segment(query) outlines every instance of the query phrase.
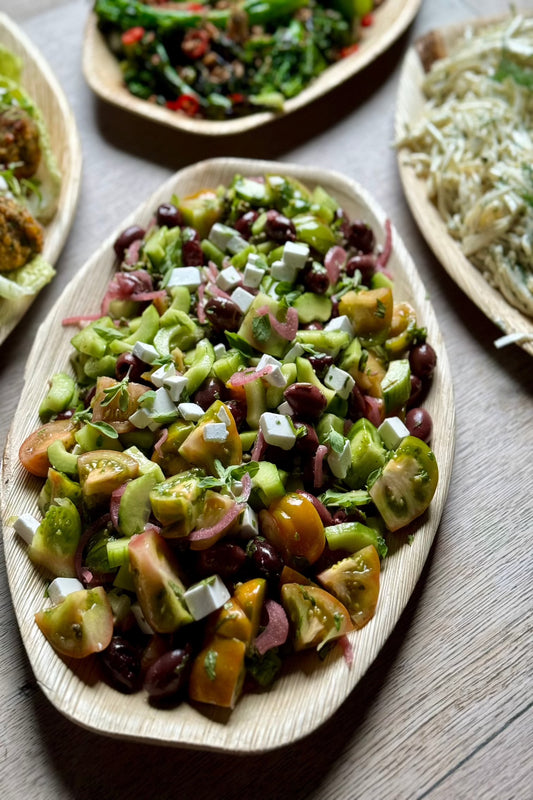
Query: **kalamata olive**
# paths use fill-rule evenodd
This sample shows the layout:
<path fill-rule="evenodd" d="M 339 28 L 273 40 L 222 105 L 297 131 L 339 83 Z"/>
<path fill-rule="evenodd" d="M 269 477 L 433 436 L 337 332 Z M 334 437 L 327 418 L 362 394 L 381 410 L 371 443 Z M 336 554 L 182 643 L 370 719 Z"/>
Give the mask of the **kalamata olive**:
<path fill-rule="evenodd" d="M 307 330 L 323 330 L 324 326 L 321 322 L 317 321 L 313 321 L 313 322 L 307 324 L 301 327 L 304 329 Z"/>
<path fill-rule="evenodd" d="M 193 396 L 193 401 L 202 407 L 205 412 L 216 400 L 222 399 L 226 396 L 227 392 L 226 388 L 222 381 L 216 378 L 208 378 L 201 386 Z"/>
<path fill-rule="evenodd" d="M 247 413 L 247 408 L 245 400 L 232 399 L 225 401 L 225 406 L 229 409 L 234 419 L 237 428 L 239 431 L 246 419 Z"/>
<path fill-rule="evenodd" d="M 258 212 L 254 210 L 249 210 L 244 214 L 235 222 L 234 227 L 244 239 L 249 239 L 252 232 L 252 226 L 258 216 Z"/>
<path fill-rule="evenodd" d="M 371 253 L 375 245 L 375 238 L 371 227 L 366 223 L 362 221 L 355 221 L 351 223 L 348 238 L 348 244 L 363 253 Z"/>
<path fill-rule="evenodd" d="M 83 398 L 84 405 L 86 408 L 90 407 L 92 401 L 96 393 L 96 386 L 91 386 L 86 392 Z"/>
<path fill-rule="evenodd" d="M 234 577 L 242 567 L 246 559 L 246 554 L 242 547 L 236 544 L 228 542 L 218 542 L 207 549 L 198 553 L 198 569 L 204 575 L 218 574 L 223 579 L 229 579 Z"/>
<path fill-rule="evenodd" d="M 246 553 L 257 572 L 269 581 L 277 582 L 283 568 L 284 563 L 280 555 L 271 543 L 261 537 L 255 537 L 249 541 L 246 549 Z"/>
<path fill-rule="evenodd" d="M 213 297 L 208 300 L 204 308 L 207 318 L 216 332 L 236 332 L 240 326 L 243 315 L 239 307 L 230 299 L 222 297 Z"/>
<path fill-rule="evenodd" d="M 137 225 L 132 225 L 127 228 L 118 236 L 113 245 L 116 256 L 122 262 L 126 250 L 135 240 L 142 239 L 145 234 L 145 230 Z"/>
<path fill-rule="evenodd" d="M 416 437 L 422 440 L 426 443 L 430 441 L 432 433 L 432 421 L 431 416 L 426 409 L 418 407 L 412 409 L 407 413 L 405 423 L 411 435 Z"/>
<path fill-rule="evenodd" d="M 316 421 L 325 409 L 327 404 L 327 399 L 318 387 L 310 383 L 301 382 L 290 385 L 284 392 L 284 396 L 297 416 L 305 420 Z"/>
<path fill-rule="evenodd" d="M 119 635 L 115 635 L 106 649 L 101 653 L 101 663 L 109 679 L 116 688 L 126 693 L 131 693 L 140 689 L 141 683 L 141 655 L 139 649 L 127 639 Z"/>
<path fill-rule="evenodd" d="M 270 209 L 267 213 L 265 228 L 265 233 L 270 239 L 279 244 L 283 244 L 288 241 L 295 241 L 296 237 L 296 230 L 292 221 L 288 218 L 274 209 Z"/>
<path fill-rule="evenodd" d="M 152 699 L 159 700 L 163 699 L 174 698 L 186 685 L 192 661 L 192 648 L 186 645 L 185 647 L 172 650 L 159 657 L 149 668 L 145 677 L 143 687 Z"/>
<path fill-rule="evenodd" d="M 366 404 L 364 396 L 359 387 L 355 384 L 348 398 L 348 416 L 350 420 L 356 421 L 365 415 L 366 408 Z"/>
<path fill-rule="evenodd" d="M 174 204 L 167 202 L 169 203 L 164 203 L 159 206 L 156 213 L 156 221 L 159 226 L 166 226 L 167 228 L 171 228 L 179 226 L 182 224 L 183 220 L 181 212 Z"/>
<path fill-rule="evenodd" d="M 199 242 L 194 240 L 190 240 L 188 241 L 184 241 L 182 245 L 182 257 L 184 266 L 202 266 L 204 261 L 204 254 L 201 246 Z"/>
<path fill-rule="evenodd" d="M 143 373 L 147 372 L 148 365 L 132 354 L 132 353 L 126 352 L 118 356 L 115 366 L 115 373 L 116 379 L 120 381 L 127 375 L 128 375 L 131 381 L 139 382 Z"/>
<path fill-rule="evenodd" d="M 410 377 L 411 387 L 411 391 L 410 396 L 407 403 L 407 408 L 413 408 L 417 406 L 421 400 L 424 393 L 424 384 L 420 378 L 412 373 L 411 373 Z"/>
<path fill-rule="evenodd" d="M 321 379 L 329 368 L 335 362 L 332 356 L 325 354 L 318 354 L 316 355 L 309 356 L 309 361 L 315 372 L 317 376 Z"/>
<path fill-rule="evenodd" d="M 339 229 L 343 236 L 347 239 L 349 235 L 350 229 L 350 221 L 344 209 L 338 207 L 335 212 L 335 222 L 339 224 Z"/>
<path fill-rule="evenodd" d="M 293 421 L 296 428 L 303 426 L 306 428 L 306 434 L 297 438 L 294 448 L 297 452 L 309 458 L 314 456 L 319 445 L 318 437 L 314 427 L 311 425 L 301 420 L 294 419 Z"/>
<path fill-rule="evenodd" d="M 329 277 L 326 268 L 317 262 L 314 262 L 305 268 L 303 274 L 303 281 L 304 285 L 308 291 L 317 294 L 323 294 L 328 290 L 330 283 Z"/>
<path fill-rule="evenodd" d="M 67 419 L 71 418 L 74 414 L 76 409 L 70 408 L 61 412 L 56 415 L 56 419 Z"/>
<path fill-rule="evenodd" d="M 411 350 L 409 354 L 409 359 L 411 370 L 416 376 L 422 379 L 431 379 L 437 362 L 437 357 L 434 349 L 427 342 L 419 345 L 415 345 Z"/>
<path fill-rule="evenodd" d="M 349 259 L 346 265 L 346 272 L 349 277 L 353 277 L 356 270 L 359 270 L 363 284 L 368 285 L 376 270 L 376 261 L 374 256 L 370 254 L 365 254 L 363 255 L 356 255 Z"/>

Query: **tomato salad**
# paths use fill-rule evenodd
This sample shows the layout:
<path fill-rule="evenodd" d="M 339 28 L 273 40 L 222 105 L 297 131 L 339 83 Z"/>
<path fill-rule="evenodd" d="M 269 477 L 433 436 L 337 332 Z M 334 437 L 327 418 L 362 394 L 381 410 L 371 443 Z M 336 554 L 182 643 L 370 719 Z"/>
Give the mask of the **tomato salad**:
<path fill-rule="evenodd" d="M 111 50 L 119 61 L 125 84 L 133 95 L 192 117 L 223 119 L 243 116 L 261 110 L 282 110 L 285 100 L 296 96 L 330 65 L 351 54 L 357 48 L 361 27 L 372 25 L 373 0 L 247 0 L 231 4 L 224 0 L 176 3 L 142 3 L 135 0 L 96 0 L 94 8 L 99 28 Z"/>
<path fill-rule="evenodd" d="M 118 266 L 97 314 L 63 320 L 79 328 L 72 338 L 71 370 L 53 375 L 39 410 L 42 425 L 20 446 L 20 463 L 45 481 L 39 499 L 40 520 L 25 513 L 14 523 L 34 564 L 54 576 L 35 622 L 53 647 L 64 656 L 98 658 L 102 677 L 124 693 L 145 690 L 152 703 L 177 703 L 183 699 L 232 709 L 243 689 L 268 688 L 280 674 L 284 661 L 312 648 L 320 657 L 339 644 L 350 662 L 349 632 L 364 627 L 377 610 L 381 562 L 387 555 L 387 533 L 404 528 L 426 511 L 436 489 L 439 469 L 430 446 L 432 419 L 421 403 L 430 386 L 437 358 L 409 303 L 395 300 L 387 263 L 394 244 L 388 222 L 385 240 L 379 247 L 372 227 L 363 220 L 351 220 L 328 192 L 276 173 L 251 178 L 236 175 L 230 185 L 162 203 L 146 229 L 132 224 L 114 242 Z"/>

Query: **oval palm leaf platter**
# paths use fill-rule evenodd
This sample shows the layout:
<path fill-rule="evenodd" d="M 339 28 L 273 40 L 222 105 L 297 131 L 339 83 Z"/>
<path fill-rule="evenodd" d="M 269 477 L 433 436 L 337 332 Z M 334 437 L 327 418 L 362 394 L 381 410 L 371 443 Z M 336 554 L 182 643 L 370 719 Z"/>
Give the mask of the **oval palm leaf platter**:
<path fill-rule="evenodd" d="M 96 16 L 91 13 L 86 28 L 83 56 L 83 71 L 90 88 L 104 100 L 136 114 L 164 124 L 193 134 L 216 135 L 239 134 L 265 124 L 279 116 L 273 112 L 261 111 L 241 118 L 222 121 L 195 119 L 132 96 L 124 84 L 118 62 L 109 49 L 97 26 Z M 283 114 L 288 114 L 307 105 L 355 75 L 378 57 L 405 31 L 417 13 L 422 0 L 387 0 L 375 10 L 373 26 L 364 28 L 359 48 L 352 54 L 326 69 L 302 92 L 285 103 Z"/>
<path fill-rule="evenodd" d="M 440 471 L 439 485 L 429 510 L 409 532 L 415 534 L 409 547 L 406 531 L 388 537 L 390 553 L 383 563 L 380 595 L 376 615 L 365 628 L 349 635 L 355 656 L 350 667 L 337 647 L 322 661 L 304 656 L 302 671 L 290 668 L 268 693 L 243 695 L 232 713 L 184 702 L 173 710 L 163 712 L 149 705 L 146 694 L 122 695 L 98 680 L 97 664 L 90 659 L 80 663 L 58 657 L 34 623 L 34 613 L 42 607 L 46 582 L 27 557 L 26 546 L 13 531 L 13 518 L 25 512 L 36 514 L 40 481 L 29 475 L 17 461 L 21 442 L 39 425 L 37 410 L 49 375 L 68 368 L 72 328 L 61 327 L 63 317 L 96 312 L 115 267 L 112 243 L 118 233 L 133 222 L 146 225 L 161 202 L 168 201 L 173 193 L 184 197 L 205 188 L 229 183 L 235 174 L 250 175 L 275 172 L 293 176 L 311 187 L 319 185 L 334 196 L 352 218 L 364 218 L 374 229 L 378 242 L 384 244 L 386 214 L 363 188 L 341 174 L 283 163 L 235 159 L 212 159 L 184 169 L 167 181 L 146 203 L 136 210 L 88 261 L 60 297 L 39 330 L 26 367 L 26 381 L 7 442 L 2 473 L 2 513 L 7 570 L 16 615 L 28 656 L 40 687 L 57 709 L 74 722 L 100 733 L 123 738 L 235 753 L 261 752 L 294 742 L 325 722 L 355 688 L 389 636 L 414 589 L 436 533 L 450 481 L 454 447 L 454 405 L 449 364 L 435 315 L 414 265 L 396 230 L 392 227 L 393 247 L 388 267 L 395 278 L 395 298 L 410 301 L 417 313 L 418 324 L 425 326 L 439 359 L 434 381 L 426 405 L 434 421 L 433 445 Z"/>
<path fill-rule="evenodd" d="M 479 308 L 492 321 L 507 335 L 515 335 L 516 343 L 529 353 L 533 355 L 533 319 L 510 305 L 500 292 L 486 281 L 482 274 L 463 253 L 458 242 L 448 234 L 445 223 L 434 204 L 428 196 L 426 180 L 415 175 L 415 171 L 407 162 L 407 149 L 399 149 L 397 157 L 400 175 L 406 198 L 412 213 L 425 239 L 447 272 L 455 282 Z M 402 67 L 397 98 L 395 129 L 397 138 L 403 137 L 407 125 L 412 125 L 423 115 L 425 98 L 421 87 L 425 73 L 436 59 L 444 57 L 452 44 L 458 40 L 467 29 L 478 29 L 498 20 L 494 18 L 471 21 L 430 32 L 423 37 L 408 51 Z"/>
<path fill-rule="evenodd" d="M 36 48 L 20 29 L 5 15 L 0 13 L 0 44 L 21 59 L 23 64 L 21 86 L 40 109 L 48 131 L 51 148 L 61 174 L 61 188 L 54 217 L 44 227 L 43 258 L 54 266 L 64 244 L 74 217 L 79 193 L 82 164 L 81 148 L 75 120 L 65 95 L 50 67 Z M 15 301 L 0 298 L 0 344 L 4 341 L 35 300 L 35 293 Z"/>

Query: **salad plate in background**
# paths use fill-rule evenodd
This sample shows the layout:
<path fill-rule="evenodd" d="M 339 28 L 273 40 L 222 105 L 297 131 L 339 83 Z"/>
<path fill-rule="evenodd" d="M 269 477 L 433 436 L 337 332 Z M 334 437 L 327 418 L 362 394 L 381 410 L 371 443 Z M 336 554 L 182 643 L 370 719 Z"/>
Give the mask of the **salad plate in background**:
<path fill-rule="evenodd" d="M 421 0 L 384 0 L 372 13 L 371 25 L 362 28 L 360 40 L 345 57 L 325 69 L 300 92 L 285 102 L 281 111 L 261 110 L 241 116 L 225 119 L 206 119 L 168 108 L 132 95 L 125 85 L 119 63 L 111 51 L 99 28 L 96 13 L 91 13 L 86 28 L 83 55 L 83 72 L 90 87 L 102 99 L 126 110 L 152 120 L 189 133 L 207 135 L 239 134 L 266 124 L 281 115 L 289 114 L 305 106 L 333 89 L 365 68 L 386 50 L 407 28 L 417 13 Z"/>
<path fill-rule="evenodd" d="M 505 236 L 509 228 L 504 217 L 512 218 L 516 209 L 528 220 L 525 234 L 521 228 L 518 235 L 530 240 L 533 226 L 533 181 L 531 170 L 531 137 L 518 110 L 533 85 L 533 73 L 530 66 L 533 49 L 533 25 L 529 12 L 523 15 L 529 28 L 520 42 L 517 30 L 522 31 L 519 10 L 515 16 L 493 19 L 478 19 L 430 32 L 421 38 L 407 53 L 400 76 L 395 123 L 399 171 L 407 201 L 424 237 L 447 272 L 463 291 L 504 334 L 496 345 L 514 342 L 533 355 L 533 276 L 531 251 L 524 250 L 516 259 L 529 259 L 529 290 L 525 284 L 528 275 L 505 270 L 505 257 L 498 266 L 502 269 L 490 268 L 483 245 L 477 252 L 474 239 L 501 225 Z M 469 69 L 474 83 L 478 82 L 478 66 L 487 62 L 484 53 L 490 50 L 494 73 L 501 80 L 513 81 L 512 73 L 522 86 L 517 90 L 510 83 L 509 96 L 515 97 L 517 118 L 515 126 L 495 105 L 489 91 L 472 91 L 460 113 L 462 97 L 450 96 L 448 89 L 463 62 Z M 474 192 L 459 211 L 456 190 L 462 168 L 465 176 L 477 173 L 478 186 L 486 186 L 481 173 L 496 162 L 498 171 L 502 171 L 503 156 L 492 157 L 487 133 L 504 125 L 508 125 L 499 138 L 505 143 L 511 140 L 515 153 L 514 160 L 507 161 L 509 172 L 490 181 L 486 194 Z M 462 142 L 463 133 L 470 125 L 446 125 L 445 116 L 456 121 L 462 113 L 469 116 L 468 105 L 479 114 L 485 113 L 484 123 L 478 116 L 472 126 L 471 151 L 467 134 Z M 440 91 L 438 98 L 427 101 L 423 85 L 433 65 L 436 84 Z M 483 152 L 470 168 L 474 171 L 469 173 L 465 163 L 474 149 L 483 144 Z M 466 36 L 469 51 L 455 59 L 455 52 Z M 509 57 L 504 42 L 514 40 L 517 56 Z M 420 166 L 422 159 L 428 159 L 432 165 L 429 177 L 425 166 Z M 492 26 L 498 26 L 498 34 L 481 35 Z M 434 199 L 441 192 L 442 216 Z M 494 80 L 485 70 L 480 70 L 483 80 Z M 448 161 L 458 165 L 454 172 L 449 172 Z M 445 134 L 435 147 L 431 144 L 441 138 L 440 123 Z M 517 180 L 507 181 L 510 173 L 518 176 Z M 449 58 L 453 65 L 444 75 Z M 454 114 L 444 110 L 450 108 L 455 103 Z M 456 127 L 462 130 L 454 140 Z M 502 240 L 492 236 L 497 246 Z M 464 248 L 472 248 L 467 258 Z M 497 195 L 501 193 L 504 199 L 500 202 Z"/>
<path fill-rule="evenodd" d="M 43 238 L 41 258 L 46 267 L 43 274 L 44 279 L 34 285 L 41 287 L 53 277 L 54 271 L 53 267 L 64 244 L 74 217 L 80 186 L 82 158 L 79 137 L 73 115 L 63 91 L 49 66 L 33 44 L 6 15 L 0 14 L 0 46 L 13 57 L 20 68 L 20 77 L 16 81 L 31 107 L 35 106 L 43 121 L 50 152 L 46 152 L 47 145 L 43 141 L 41 163 L 35 176 L 38 193 L 48 207 L 42 217 Z M 0 294 L 0 343 L 4 341 L 26 312 L 39 293 L 32 290 L 33 282 L 31 276 L 27 278 L 23 275 L 17 279 L 19 290 L 12 291 L 13 273 L 6 271 L 1 274 L 5 291 Z"/>
<path fill-rule="evenodd" d="M 2 513 L 7 571 L 18 624 L 36 679 L 49 700 L 69 719 L 96 732 L 129 739 L 228 752 L 250 753 L 269 750 L 298 740 L 324 723 L 350 694 L 377 655 L 398 620 L 415 587 L 431 547 L 444 506 L 450 480 L 454 449 L 454 404 L 449 363 L 433 309 L 415 267 L 398 234 L 383 211 L 360 185 L 337 173 L 290 164 L 230 158 L 210 160 L 182 170 L 166 182 L 148 201 L 130 215 L 83 267 L 62 294 L 40 328 L 26 367 L 26 381 L 7 441 L 2 474 Z M 186 703 L 163 712 L 150 705 L 143 693 L 123 695 L 98 679 L 98 667 L 91 659 L 77 660 L 63 658 L 52 649 L 35 624 L 34 614 L 42 606 L 46 583 L 28 557 L 25 545 L 13 530 L 13 520 L 23 513 L 36 514 L 40 481 L 28 474 L 19 461 L 19 448 L 35 428 L 44 388 L 52 374 L 67 370 L 73 331 L 61 321 L 99 312 L 103 296 L 117 266 L 112 244 L 121 232 L 134 224 L 147 227 L 156 208 L 173 196 L 188 197 L 206 189 L 229 184 L 235 175 L 254 177 L 266 173 L 283 174 L 310 187 L 320 186 L 338 202 L 351 219 L 363 219 L 373 229 L 379 249 L 386 249 L 390 230 L 392 246 L 386 269 L 394 276 L 394 298 L 410 303 L 439 357 L 432 388 L 424 405 L 433 420 L 432 448 L 438 461 L 439 481 L 429 509 L 410 530 L 409 544 L 405 530 L 387 536 L 389 552 L 382 568 L 380 595 L 376 614 L 365 627 L 348 635 L 354 658 L 350 666 L 338 651 L 331 651 L 322 662 L 306 662 L 305 671 L 287 670 L 268 692 L 244 694 L 232 711 Z"/>

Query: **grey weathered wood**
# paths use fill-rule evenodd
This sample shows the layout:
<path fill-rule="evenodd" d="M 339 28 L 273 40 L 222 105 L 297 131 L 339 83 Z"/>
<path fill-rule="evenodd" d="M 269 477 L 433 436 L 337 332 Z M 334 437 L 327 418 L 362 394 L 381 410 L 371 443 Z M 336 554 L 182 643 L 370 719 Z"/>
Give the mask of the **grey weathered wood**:
<path fill-rule="evenodd" d="M 366 186 L 390 216 L 410 250 L 436 310 L 451 363 L 456 402 L 457 444 L 453 477 L 441 525 L 415 593 L 377 660 L 329 723 L 299 743 L 262 756 L 237 757 L 118 742 L 88 732 L 64 719 L 37 688 L 19 636 L 2 563 L 0 647 L 0 784 L 8 798 L 129 798 L 259 798 L 332 800 L 506 798 L 530 798 L 532 765 L 530 580 L 533 516 L 531 455 L 533 442 L 531 357 L 516 347 L 497 352 L 491 344 L 500 332 L 454 284 L 428 249 L 406 205 L 392 148 L 394 108 L 402 58 L 412 40 L 430 29 L 474 16 L 505 12 L 507 0 L 425 0 L 413 27 L 374 66 L 311 107 L 252 136 L 208 141 L 169 131 L 132 118 L 96 101 L 81 77 L 81 44 L 89 2 L 76 0 L 42 13 L 26 0 L 3 0 L 2 9 L 16 17 L 31 6 L 21 25 L 53 67 L 76 114 L 84 151 L 84 175 L 77 217 L 58 265 L 58 276 L 33 305 L 29 314 L 0 350 L 2 448 L 22 388 L 24 367 L 36 330 L 70 278 L 115 226 L 177 168 L 212 155 L 260 156 L 337 169 Z"/>

